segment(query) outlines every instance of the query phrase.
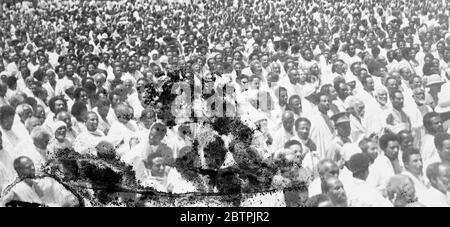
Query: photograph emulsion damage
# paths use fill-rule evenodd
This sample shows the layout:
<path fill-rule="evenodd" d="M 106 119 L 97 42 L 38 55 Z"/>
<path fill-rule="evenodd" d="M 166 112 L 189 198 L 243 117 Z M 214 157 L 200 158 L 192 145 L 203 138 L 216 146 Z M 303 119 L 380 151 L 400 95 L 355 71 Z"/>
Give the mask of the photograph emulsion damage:
<path fill-rule="evenodd" d="M 450 2 L 446 0 L 302 0 L 160 0 L 84 1 L 2 0 L 0 7 L 0 206 L 15 207 L 348 207 L 450 207 L 450 56 Z M 194 218 L 213 222 L 214 215 L 188 213 Z"/>

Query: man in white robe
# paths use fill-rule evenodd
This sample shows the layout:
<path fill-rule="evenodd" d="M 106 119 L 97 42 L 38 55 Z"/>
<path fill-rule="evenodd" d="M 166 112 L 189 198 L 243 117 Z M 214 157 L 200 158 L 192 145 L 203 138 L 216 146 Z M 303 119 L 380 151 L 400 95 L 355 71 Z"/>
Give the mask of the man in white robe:
<path fill-rule="evenodd" d="M 50 140 L 51 136 L 47 129 L 41 126 L 37 126 L 39 127 L 34 128 L 31 133 L 32 143 L 24 142 L 18 145 L 17 149 L 19 152 L 19 156 L 25 156 L 31 159 L 36 167 L 39 169 L 43 167 L 49 159 L 49 155 L 50 153 L 47 148 Z"/>
<path fill-rule="evenodd" d="M 335 134 L 335 130 L 334 125 L 332 121 L 328 115 L 328 111 L 330 110 L 330 101 L 328 95 L 319 94 L 319 103 L 315 112 L 316 114 L 311 115 L 311 130 L 310 134 L 311 136 L 311 140 L 315 143 L 317 147 L 317 151 L 321 160 L 326 158 L 326 151 L 330 141 L 332 140 Z"/>
<path fill-rule="evenodd" d="M 3 207 L 11 201 L 18 201 L 30 203 L 35 203 L 48 206 L 63 207 L 71 207 L 79 205 L 78 199 L 70 192 L 59 183 L 50 177 L 36 178 L 34 165 L 31 159 L 23 156 L 18 158 L 14 162 L 14 167 L 21 181 L 8 187 L 0 200 L 0 207 Z"/>
<path fill-rule="evenodd" d="M 427 191 L 429 190 L 431 185 L 426 177 L 423 173 L 423 165 L 421 155 L 419 149 L 412 148 L 404 151 L 402 157 L 405 168 L 402 174 L 409 177 L 413 181 L 416 194 L 417 198 L 418 198 L 419 202 L 423 203 L 422 199 L 423 200 L 426 195 Z"/>
<path fill-rule="evenodd" d="M 380 139 L 380 147 L 382 151 L 376 158 L 373 163 L 370 167 L 370 172 L 367 181 L 369 184 L 377 188 L 381 192 L 383 193 L 390 178 L 396 174 L 403 172 L 398 156 L 400 148 L 399 140 L 396 135 L 385 134 Z"/>
<path fill-rule="evenodd" d="M 425 195 L 422 201 L 425 206 L 432 207 L 449 207 L 450 205 L 447 198 L 448 190 L 448 185 L 447 180 L 450 175 L 450 167 L 448 163 L 434 163 L 429 165 L 426 171 L 427 178 L 430 180 L 431 186 Z"/>
<path fill-rule="evenodd" d="M 86 154 L 97 155 L 97 153 L 95 148 L 98 144 L 104 140 L 105 140 L 105 136 L 103 132 L 98 129 L 98 126 L 99 122 L 97 114 L 94 112 L 89 112 L 87 116 L 86 127 L 87 130 L 78 135 L 76 139 L 75 138 L 74 147 L 75 151 L 81 154 Z"/>
<path fill-rule="evenodd" d="M 440 160 L 439 154 L 435 146 L 435 138 L 436 134 L 443 132 L 443 125 L 440 116 L 436 113 L 432 112 L 426 114 L 423 119 L 426 134 L 423 138 L 421 152 L 424 164 L 424 170 L 426 170 L 427 166 L 435 162 L 439 162 Z"/>
<path fill-rule="evenodd" d="M 352 207 L 393 207 L 392 203 L 388 200 L 384 198 L 380 192 L 366 181 L 369 174 L 369 158 L 365 154 L 360 153 L 353 155 L 350 159 L 350 168 L 353 174 L 353 178 L 346 191 L 348 198 L 348 205 Z"/>
<path fill-rule="evenodd" d="M 131 148 L 140 143 L 137 135 L 138 129 L 136 122 L 133 120 L 131 120 L 133 115 L 133 110 L 128 106 L 124 104 L 119 104 L 114 111 L 118 119 L 117 121 L 113 121 L 110 130 L 108 134 L 107 140 L 117 147 L 116 153 L 120 157 L 129 152 Z"/>
<path fill-rule="evenodd" d="M 1 137 L 1 132 L 0 135 L 0 194 L 4 188 L 11 183 L 16 179 L 16 174 L 13 167 L 13 160 L 7 151 L 3 149 L 3 143 Z"/>
<path fill-rule="evenodd" d="M 129 152 L 121 156 L 121 160 L 128 164 L 132 165 L 137 177 L 142 179 L 145 178 L 146 168 L 143 161 L 147 161 L 148 156 L 153 153 L 161 153 L 163 156 L 167 164 L 173 163 L 174 159 L 174 152 L 167 145 L 162 142 L 167 132 L 166 126 L 160 123 L 155 123 L 151 129 L 147 140 L 143 141 Z"/>

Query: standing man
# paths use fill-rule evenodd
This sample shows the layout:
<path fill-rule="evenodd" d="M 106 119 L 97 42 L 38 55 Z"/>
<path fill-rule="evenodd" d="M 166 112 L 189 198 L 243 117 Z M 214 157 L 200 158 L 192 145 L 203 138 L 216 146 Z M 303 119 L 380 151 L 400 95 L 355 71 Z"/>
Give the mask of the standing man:
<path fill-rule="evenodd" d="M 316 113 L 311 116 L 311 139 L 316 143 L 317 147 L 317 151 L 321 160 L 327 158 L 326 154 L 326 150 L 335 133 L 335 129 L 332 121 L 328 115 L 328 111 L 330 110 L 330 103 L 329 96 L 325 93 L 318 94 L 319 100 Z"/>

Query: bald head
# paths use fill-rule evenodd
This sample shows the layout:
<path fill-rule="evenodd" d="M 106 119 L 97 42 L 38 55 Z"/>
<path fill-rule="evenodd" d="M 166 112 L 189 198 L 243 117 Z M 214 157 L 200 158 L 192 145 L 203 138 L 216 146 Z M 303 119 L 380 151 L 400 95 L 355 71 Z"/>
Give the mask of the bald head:
<path fill-rule="evenodd" d="M 339 173 L 339 167 L 333 160 L 327 159 L 320 161 L 318 165 L 317 166 L 320 177 L 323 180 L 333 176 L 336 177 L 338 177 Z"/>
<path fill-rule="evenodd" d="M 68 112 L 64 111 L 62 111 L 58 113 L 56 118 L 58 119 L 56 120 L 64 121 L 62 122 L 66 123 L 67 127 L 70 129 L 72 127 L 71 116 Z"/>
<path fill-rule="evenodd" d="M 14 168 L 18 175 L 20 179 L 29 178 L 34 178 L 35 176 L 35 167 L 33 162 L 30 158 L 25 156 L 23 156 L 16 158 L 13 164 L 14 164 Z"/>
<path fill-rule="evenodd" d="M 282 120 L 285 131 L 286 130 L 290 132 L 292 132 L 294 124 L 294 113 L 290 111 L 287 111 L 282 114 Z"/>
<path fill-rule="evenodd" d="M 347 197 L 342 182 L 336 177 L 334 175 L 323 180 L 321 185 L 322 193 L 328 195 L 334 204 L 334 205 L 339 206 L 346 206 L 347 202 Z"/>

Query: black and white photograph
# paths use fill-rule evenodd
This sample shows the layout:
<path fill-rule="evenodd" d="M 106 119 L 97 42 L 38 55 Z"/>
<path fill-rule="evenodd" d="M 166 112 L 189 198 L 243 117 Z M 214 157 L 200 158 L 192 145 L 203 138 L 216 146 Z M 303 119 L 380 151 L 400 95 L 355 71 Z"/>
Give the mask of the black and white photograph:
<path fill-rule="evenodd" d="M 151 207 L 192 208 L 176 215 L 177 221 L 199 223 L 236 222 L 259 223 L 276 221 L 274 215 L 266 210 L 257 211 L 250 208 L 299 207 L 450 207 L 450 0 L 91 0 L 0 0 L 0 207 Z M 195 208 L 211 207 L 210 212 L 198 212 Z M 216 213 L 219 208 L 230 208 L 229 212 Z M 231 208 L 246 208 L 241 212 L 234 212 Z"/>

